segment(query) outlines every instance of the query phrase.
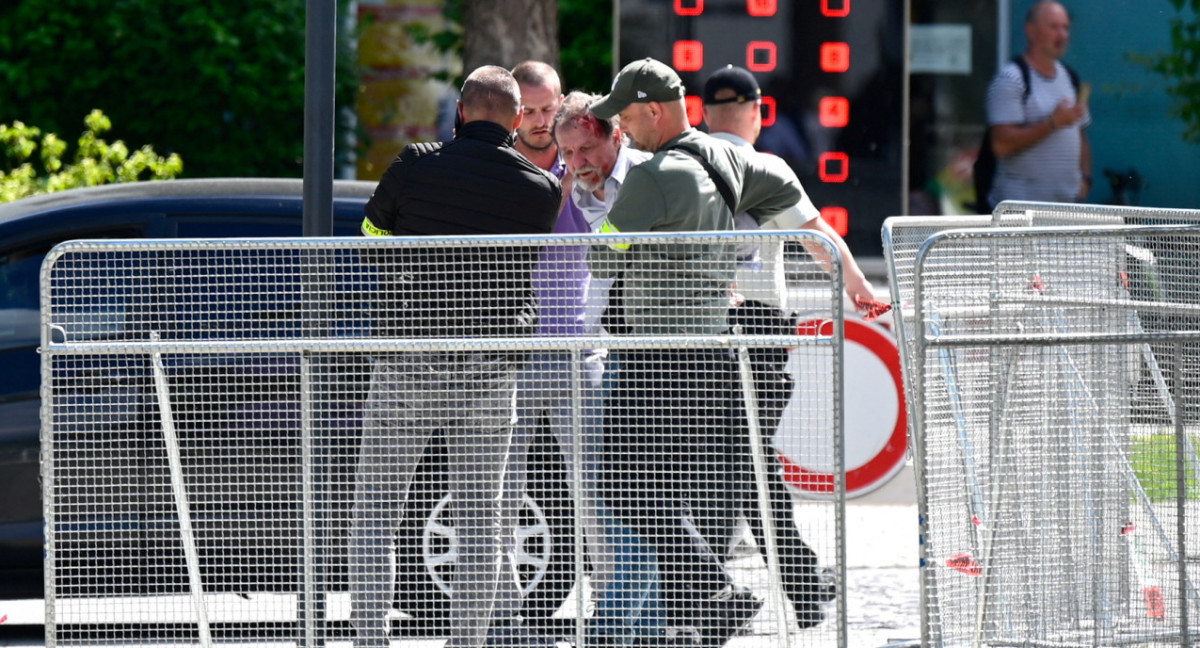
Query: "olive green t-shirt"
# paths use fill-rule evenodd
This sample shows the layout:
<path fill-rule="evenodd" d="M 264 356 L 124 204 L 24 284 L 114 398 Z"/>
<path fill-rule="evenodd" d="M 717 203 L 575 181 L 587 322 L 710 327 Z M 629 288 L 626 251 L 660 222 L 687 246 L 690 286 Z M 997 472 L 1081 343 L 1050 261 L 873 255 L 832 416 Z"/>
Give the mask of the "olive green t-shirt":
<path fill-rule="evenodd" d="M 780 159 L 748 152 L 691 128 L 665 144 L 652 158 L 630 169 L 601 230 L 608 232 L 695 232 L 734 230 L 733 214 L 745 211 L 761 223 L 799 202 L 803 194 L 795 173 Z M 730 290 L 736 266 L 736 252 L 732 244 L 701 243 L 684 245 L 649 242 L 592 251 L 592 271 L 607 276 L 624 270 L 624 315 L 634 335 L 708 335 L 726 332 Z M 683 152 L 666 150 L 679 144 L 701 155 L 722 176 L 738 200 L 737 207 L 727 206 L 711 177 L 698 161 Z"/>

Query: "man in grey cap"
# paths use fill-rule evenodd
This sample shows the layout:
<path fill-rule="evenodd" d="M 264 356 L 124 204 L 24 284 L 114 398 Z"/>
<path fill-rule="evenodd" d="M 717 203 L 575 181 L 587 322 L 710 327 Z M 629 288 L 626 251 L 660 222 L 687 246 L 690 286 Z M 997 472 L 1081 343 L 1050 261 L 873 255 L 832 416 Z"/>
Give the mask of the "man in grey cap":
<path fill-rule="evenodd" d="M 720 498 L 709 496 L 721 481 L 692 468 L 711 462 L 703 454 L 727 448 L 737 393 L 736 364 L 722 349 L 625 350 L 605 416 L 604 498 L 621 520 L 633 528 L 657 551 L 668 630 L 660 644 L 721 646 L 752 618 L 763 603 L 746 589 L 734 586 L 720 559 L 705 538 L 716 537 L 728 516 L 703 509 Z M 683 232 L 733 229 L 733 215 L 743 211 L 762 222 L 798 203 L 803 195 L 798 179 L 785 163 L 749 154 L 690 127 L 686 114 L 683 83 L 671 68 L 649 57 L 627 65 L 615 78 L 611 92 L 590 107 L 601 120 L 619 115 L 622 128 L 641 149 L 656 153 L 651 159 L 628 170 L 621 191 L 601 227 L 604 232 Z M 737 262 L 734 248 L 726 244 L 672 245 L 650 241 L 636 245 L 614 244 L 605 249 L 593 248 L 589 260 L 596 275 L 623 273 L 624 320 L 633 336 L 704 336 L 728 332 L 729 291 Z"/>

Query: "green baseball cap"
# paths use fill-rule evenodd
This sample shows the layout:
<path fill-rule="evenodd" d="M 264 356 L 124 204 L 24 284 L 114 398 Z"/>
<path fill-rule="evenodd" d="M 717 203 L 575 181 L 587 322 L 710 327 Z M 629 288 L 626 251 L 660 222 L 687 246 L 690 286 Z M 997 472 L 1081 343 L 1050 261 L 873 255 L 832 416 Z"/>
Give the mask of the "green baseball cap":
<path fill-rule="evenodd" d="M 673 69 L 661 62 L 650 57 L 627 64 L 614 79 L 610 93 L 590 105 L 590 111 L 601 119 L 609 119 L 616 115 L 633 103 L 662 102 L 675 101 L 684 97 L 684 87 L 682 81 Z"/>

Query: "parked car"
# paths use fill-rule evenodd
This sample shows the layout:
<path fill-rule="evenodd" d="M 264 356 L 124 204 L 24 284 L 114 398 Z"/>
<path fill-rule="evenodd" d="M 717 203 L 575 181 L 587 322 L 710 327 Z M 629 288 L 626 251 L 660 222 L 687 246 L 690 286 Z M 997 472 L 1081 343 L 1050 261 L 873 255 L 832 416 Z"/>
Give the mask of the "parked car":
<path fill-rule="evenodd" d="M 302 181 L 286 179 L 209 179 L 123 184 L 65 191 L 0 205 L 0 519 L 0 599 L 43 596 L 43 529 L 39 471 L 39 273 L 43 258 L 57 243 L 77 239 L 300 237 L 302 226 Z M 206 591 L 248 592 L 265 587 L 291 591 L 299 581 L 298 504 L 290 487 L 279 487 L 276 514 L 229 512 L 216 492 L 205 494 L 203 483 L 192 511 L 201 542 L 201 567 Z M 397 602 L 402 612 L 432 620 L 444 615 L 453 563 L 453 531 L 449 521 L 444 446 L 435 438 L 423 460 L 398 542 Z M 551 614 L 565 599 L 574 583 L 570 508 L 560 456 L 551 435 L 540 434 L 531 448 L 531 479 L 520 524 L 529 561 L 519 565 L 526 588 L 526 615 Z M 89 592 L 117 589 L 132 596 L 187 588 L 184 556 L 172 548 L 171 510 L 134 491 L 121 504 L 146 507 L 102 543 L 65 545 L 60 570 L 101 556 L 110 567 L 103 577 L 88 585 Z M 369 370 L 363 357 L 359 366 L 341 366 L 334 410 L 344 417 L 344 447 L 332 452 L 329 547 L 326 564 L 329 589 L 345 591 L 345 530 L 353 487 L 354 447 Z M 175 359 L 172 368 L 188 392 L 175 411 L 181 422 L 203 420 L 210 426 L 246 420 L 255 415 L 221 397 L 229 389 L 266 389 L 262 375 L 240 375 L 235 365 Z M 112 389 L 130 392 L 110 417 L 85 432 L 94 435 L 124 435 L 148 447 L 161 438 L 152 399 L 138 381 L 112 375 Z M 212 449 L 212 480 L 289 469 L 283 464 L 261 463 L 254 453 L 266 448 L 217 430 L 204 436 L 230 446 Z M 356 236 L 374 183 L 337 180 L 334 187 L 334 236 Z M 299 436 L 288 425 L 296 416 L 260 417 L 269 432 L 285 446 Z M 296 370 L 283 359 L 269 382 L 274 393 L 295 393 Z M 258 403 L 257 407 L 298 408 L 287 396 Z M 174 311 L 175 327 L 211 325 L 187 320 L 187 309 Z M 66 393 L 65 399 L 97 399 L 94 387 L 90 393 Z M 205 541 L 205 526 L 221 525 L 221 533 Z M 271 569 L 270 584 L 262 583 L 262 570 Z"/>

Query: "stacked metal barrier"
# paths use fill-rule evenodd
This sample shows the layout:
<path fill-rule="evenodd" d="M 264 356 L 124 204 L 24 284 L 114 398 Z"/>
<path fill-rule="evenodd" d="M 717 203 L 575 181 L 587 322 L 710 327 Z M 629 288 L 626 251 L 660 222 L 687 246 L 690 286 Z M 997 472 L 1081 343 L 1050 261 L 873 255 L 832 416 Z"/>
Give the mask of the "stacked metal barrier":
<path fill-rule="evenodd" d="M 1197 274 L 1153 260 L 1184 257 L 1200 243 L 1200 227 L 1189 225 L 1123 225 L 1126 215 L 1101 208 L 1005 203 L 994 216 L 938 225 L 937 219 L 890 219 L 884 231 L 906 372 L 922 525 L 922 640 L 929 646 L 1062 646 L 1189 645 L 1198 639 L 1200 604 L 1195 557 L 1200 499 L 1196 453 L 1197 431 L 1189 420 L 1194 391 L 1178 362 L 1167 372 L 1162 363 L 1200 341 L 1200 328 L 1192 324 L 1200 309 L 1191 299 L 1166 298 L 1166 286 L 1196 285 Z M 1171 215 L 1147 210 L 1133 217 L 1165 221 Z"/>
<path fill-rule="evenodd" d="M 735 246 L 808 244 L 835 251 L 819 234 L 738 234 L 190 241 L 82 241 L 63 244 L 48 254 L 42 277 L 42 443 L 46 546 L 46 645 L 155 644 L 348 645 L 363 637 L 361 618 L 393 645 L 440 645 L 451 634 L 449 593 L 464 560 L 506 556 L 496 596 L 478 598 L 522 621 L 535 636 L 586 647 L 600 643 L 590 631 L 608 604 L 638 608 L 650 638 L 663 632 L 662 555 L 655 557 L 614 503 L 647 476 L 620 472 L 623 458 L 605 450 L 637 427 L 635 412 L 611 410 L 637 393 L 620 379 L 636 353 L 685 352 L 712 358 L 724 376 L 684 376 L 683 384 L 715 384 L 712 394 L 647 392 L 664 411 L 695 400 L 712 409 L 709 426 L 678 431 L 675 446 L 646 446 L 644 456 L 676 475 L 670 509 L 687 510 L 735 582 L 766 602 L 730 646 L 846 645 L 845 595 L 826 605 L 827 620 L 802 631 L 785 593 L 788 567 L 768 514 L 763 551 L 728 525 L 740 505 L 756 516 L 770 509 L 780 474 L 756 389 L 756 351 L 773 350 L 787 359 L 787 373 L 828 375 L 828 392 L 785 397 L 778 427 L 826 434 L 825 453 L 804 458 L 815 472 L 827 472 L 830 498 L 796 507 L 800 534 L 841 591 L 846 583 L 841 398 L 842 276 L 789 254 L 785 272 L 790 312 L 832 324 L 802 329 L 688 332 L 702 315 L 728 309 L 723 277 L 732 277 Z M 677 308 L 626 300 L 625 308 L 675 320 L 656 334 L 537 335 L 529 312 L 513 311 L 524 336 L 494 316 L 523 297 L 511 287 L 573 252 L 588 256 L 594 277 L 637 271 L 656 277 Z M 525 488 L 492 499 L 500 509 L 461 510 L 452 495 L 486 487 L 518 439 L 528 449 Z M 595 521 L 615 555 L 607 589 L 616 605 L 596 596 Z M 523 409 L 527 396 L 568 393 L 565 411 Z M 514 534 L 495 543 L 491 514 L 513 515 Z M 499 427 L 503 434 L 463 438 L 462 426 Z M 496 389 L 497 371 L 509 371 L 517 390 Z M 512 395 L 512 400 L 471 398 L 482 389 Z M 462 524 L 471 526 L 485 546 L 468 546 Z M 642 376 L 651 383 L 671 374 L 670 364 Z M 416 468 L 411 484 L 402 483 L 400 460 Z M 521 414 L 508 434 L 514 403 Z"/>

